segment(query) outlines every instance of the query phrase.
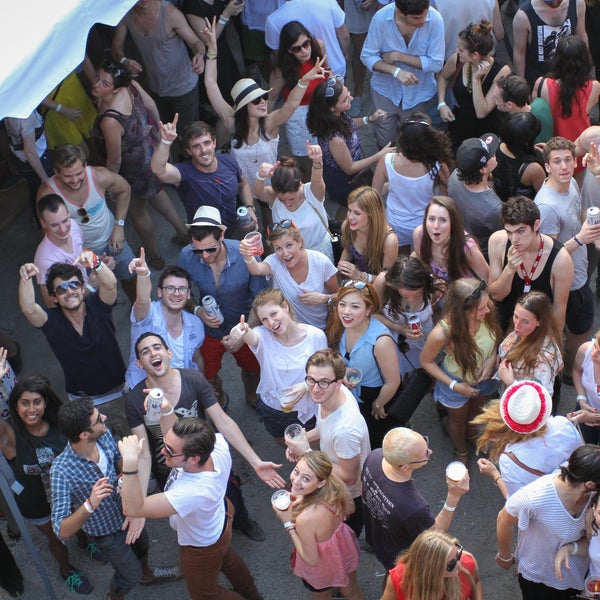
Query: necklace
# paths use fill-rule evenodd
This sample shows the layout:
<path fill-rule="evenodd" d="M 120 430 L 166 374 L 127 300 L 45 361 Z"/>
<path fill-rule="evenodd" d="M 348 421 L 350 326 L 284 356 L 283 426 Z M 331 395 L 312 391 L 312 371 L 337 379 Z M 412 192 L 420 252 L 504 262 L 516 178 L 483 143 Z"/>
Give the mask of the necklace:
<path fill-rule="evenodd" d="M 525 268 L 523 261 L 520 265 L 520 270 L 523 277 L 524 283 L 523 292 L 526 293 L 531 290 L 531 284 L 533 276 L 538 266 L 542 256 L 544 247 L 544 240 L 541 234 L 539 234 L 540 243 L 536 257 L 532 265 L 531 269 L 528 274 Z"/>

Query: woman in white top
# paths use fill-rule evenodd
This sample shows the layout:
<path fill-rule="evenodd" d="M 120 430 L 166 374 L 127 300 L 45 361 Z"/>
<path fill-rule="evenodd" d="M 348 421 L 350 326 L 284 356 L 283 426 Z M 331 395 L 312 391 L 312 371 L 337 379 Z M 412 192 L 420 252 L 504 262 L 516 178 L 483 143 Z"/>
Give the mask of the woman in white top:
<path fill-rule="evenodd" d="M 322 253 L 304 248 L 302 234 L 291 220 L 285 220 L 274 223 L 268 228 L 268 240 L 275 253 L 265 258 L 263 262 L 256 261 L 254 257 L 255 247 L 245 240 L 241 240 L 239 249 L 245 260 L 247 268 L 252 275 L 273 277 L 273 288 L 281 289 L 286 299 L 293 308 L 299 322 L 310 324 L 324 331 L 327 315 L 327 309 L 338 289 L 337 270 L 331 261 Z"/>
<path fill-rule="evenodd" d="M 306 141 L 307 156 L 312 162 L 311 179 L 309 183 L 302 183 L 301 172 L 293 158 L 283 156 L 276 164 L 263 163 L 260 167 L 254 185 L 254 191 L 257 198 L 271 206 L 273 221 L 279 222 L 285 219 L 292 220 L 301 233 L 306 248 L 322 252 L 333 262 L 333 251 L 328 230 L 328 216 L 324 206 L 325 194 L 325 184 L 323 178 L 322 150 L 319 145 L 311 145 Z M 268 179 L 272 180 L 270 186 L 264 182 Z"/>
<path fill-rule="evenodd" d="M 324 332 L 310 325 L 299 323 L 294 319 L 291 307 L 279 289 L 270 289 L 260 293 L 253 301 L 253 311 L 261 325 L 250 329 L 241 315 L 240 323 L 231 330 L 232 339 L 243 340 L 256 356 L 261 368 L 260 379 L 257 391 L 260 396 L 256 404 L 256 409 L 261 416 L 268 432 L 284 447 L 284 430 L 289 424 L 298 423 L 309 430 L 315 427 L 316 406 L 311 399 L 304 382 L 306 362 L 313 353 L 327 347 L 327 341 Z"/>
<path fill-rule="evenodd" d="M 599 330 L 592 340 L 581 345 L 576 354 L 573 370 L 573 384 L 576 391 L 578 408 L 585 414 L 577 415 L 584 440 L 588 443 L 598 444 L 600 439 L 600 332 Z"/>
<path fill-rule="evenodd" d="M 386 207 L 386 217 L 398 237 L 401 254 L 409 254 L 414 229 L 422 223 L 425 207 L 433 195 L 445 195 L 447 191 L 447 184 L 453 162 L 450 141 L 446 133 L 431 126 L 430 118 L 425 114 L 417 111 L 408 116 L 400 126 L 397 147 L 399 152 L 386 154 L 379 159 L 373 180 L 373 186 L 384 198 L 387 190 Z"/>

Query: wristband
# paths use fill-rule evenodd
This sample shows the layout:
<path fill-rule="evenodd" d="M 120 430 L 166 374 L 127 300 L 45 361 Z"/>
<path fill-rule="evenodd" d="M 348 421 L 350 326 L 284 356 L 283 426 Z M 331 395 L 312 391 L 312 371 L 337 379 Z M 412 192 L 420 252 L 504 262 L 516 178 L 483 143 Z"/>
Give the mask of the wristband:
<path fill-rule="evenodd" d="M 578 238 L 576 234 L 574 237 L 573 235 L 573 240 L 580 246 L 578 247 L 583 247 L 584 245 Z"/>
<path fill-rule="evenodd" d="M 96 291 L 96 290 L 93 286 L 86 282 L 85 287 L 90 293 L 95 293 Z"/>
<path fill-rule="evenodd" d="M 91 514 L 95 511 L 94 510 L 88 500 L 89 499 L 86 499 L 83 504 L 84 507 L 86 511 L 90 514 Z"/>
<path fill-rule="evenodd" d="M 122 64 L 128 60 L 130 60 L 125 56 L 124 56 L 119 60 L 120 64 Z"/>
<path fill-rule="evenodd" d="M 515 558 L 513 554 L 508 558 L 502 557 L 499 552 L 497 552 L 496 557 L 497 558 L 501 561 L 505 563 L 509 563 L 514 561 Z"/>
<path fill-rule="evenodd" d="M 255 208 L 254 204 L 249 204 L 251 205 L 244 205 L 244 207 L 248 209 L 252 209 L 255 210 Z"/>
<path fill-rule="evenodd" d="M 293 522 L 289 521 L 283 523 L 283 527 L 287 530 L 289 528 L 294 528 L 295 526 Z"/>
<path fill-rule="evenodd" d="M 395 79 L 396 79 L 399 74 L 400 73 L 402 69 L 399 67 L 397 67 L 393 73 L 394 80 Z"/>
<path fill-rule="evenodd" d="M 258 172 L 257 172 L 256 176 L 254 177 L 260 181 L 264 181 L 268 178 L 260 176 Z"/>
<path fill-rule="evenodd" d="M 439 111 L 442 107 L 447 106 L 446 102 L 444 100 L 437 105 L 437 110 Z"/>
<path fill-rule="evenodd" d="M 209 55 L 207 54 L 205 58 L 207 59 L 205 60 L 217 60 L 217 55 Z"/>
<path fill-rule="evenodd" d="M 585 395 L 580 395 L 582 394 L 576 396 L 576 398 L 577 401 L 584 400 L 582 401 L 587 401 L 587 396 Z"/>
<path fill-rule="evenodd" d="M 448 506 L 446 502 L 445 501 L 443 508 L 445 510 L 450 512 L 454 512 L 456 510 L 456 506 L 454 507 Z"/>
<path fill-rule="evenodd" d="M 298 87 L 302 89 L 306 89 L 308 88 L 308 84 L 302 84 L 301 80 L 298 80 L 297 85 Z"/>
<path fill-rule="evenodd" d="M 62 104 L 59 103 L 56 105 L 55 112 L 60 113 L 62 109 Z"/>
<path fill-rule="evenodd" d="M 174 408 L 175 407 L 171 406 L 170 410 L 166 412 L 161 412 L 161 417 L 164 417 L 172 415 L 174 412 Z"/>
<path fill-rule="evenodd" d="M 123 471 L 122 470 L 121 475 L 134 475 L 138 474 L 138 469 L 131 471 Z"/>
<path fill-rule="evenodd" d="M 200 308 L 202 308 L 202 305 L 198 305 L 194 308 L 193 312 L 194 316 L 197 316 L 197 313 Z"/>
<path fill-rule="evenodd" d="M 165 140 L 164 138 L 160 138 L 162 139 L 160 140 L 162 144 L 168 145 L 168 146 L 172 144 L 174 140 Z"/>
<path fill-rule="evenodd" d="M 95 271 L 98 272 L 104 269 L 104 264 L 101 260 L 98 265 L 91 268 Z"/>
<path fill-rule="evenodd" d="M 246 260 L 245 258 L 244 261 L 246 264 L 250 264 L 256 261 L 253 260 L 255 259 Z"/>
<path fill-rule="evenodd" d="M 221 15 L 218 19 L 218 23 L 222 25 L 226 25 L 228 23 L 229 19 L 230 18 L 226 18 Z"/>
<path fill-rule="evenodd" d="M 368 273 L 367 276 L 367 281 L 368 283 L 372 283 L 374 278 L 372 274 Z"/>
<path fill-rule="evenodd" d="M 577 554 L 578 550 L 578 543 L 575 541 L 572 542 L 573 546 L 573 549 L 570 554 L 573 556 Z"/>
<path fill-rule="evenodd" d="M 138 277 L 141 278 L 146 278 L 150 277 L 151 273 L 151 272 L 149 269 L 148 272 L 144 275 L 139 275 L 138 273 Z"/>
<path fill-rule="evenodd" d="M 364 116 L 362 119 L 363 124 L 366 125 L 369 123 L 369 120 L 367 116 Z"/>
<path fill-rule="evenodd" d="M 454 390 L 455 386 L 459 383 L 458 382 L 455 378 L 454 380 L 452 380 L 448 386 L 450 390 Z"/>

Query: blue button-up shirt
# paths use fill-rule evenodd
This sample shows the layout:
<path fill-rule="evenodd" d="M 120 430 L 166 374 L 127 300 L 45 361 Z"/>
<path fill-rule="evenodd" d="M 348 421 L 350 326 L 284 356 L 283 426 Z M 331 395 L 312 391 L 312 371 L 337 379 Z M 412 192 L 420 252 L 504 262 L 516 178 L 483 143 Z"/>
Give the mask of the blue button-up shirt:
<path fill-rule="evenodd" d="M 445 42 L 443 21 L 441 16 L 433 7 L 428 10 L 426 21 L 423 27 L 415 29 L 407 45 L 394 20 L 396 5 L 392 3 L 376 12 L 372 19 L 361 54 L 361 60 L 369 70 L 373 71 L 370 86 L 377 92 L 404 110 L 409 109 L 420 103 L 428 101 L 433 97 L 437 90 L 435 74 L 441 71 L 444 61 Z M 416 84 L 406 86 L 389 74 L 372 70 L 375 63 L 382 60 L 383 54 L 392 51 L 398 51 L 420 58 L 422 70 L 399 62 L 394 65 L 414 73 L 420 81 Z"/>
<path fill-rule="evenodd" d="M 254 276 L 250 274 L 239 251 L 239 241 L 224 238 L 223 242 L 227 251 L 227 261 L 220 275 L 218 288 L 211 268 L 200 256 L 193 254 L 193 247 L 189 245 L 182 249 L 178 259 L 177 264 L 187 270 L 199 290 L 201 296 L 210 295 L 214 297 L 222 312 L 225 321 L 217 328 L 206 327 L 205 332 L 207 336 L 220 339 L 229 334 L 232 328 L 240 322 L 240 315 L 248 316 L 254 297 L 261 291 L 268 287 L 266 278 L 262 276 Z"/>
<path fill-rule="evenodd" d="M 89 496 L 94 485 L 100 478 L 107 477 L 113 486 L 112 494 L 103 500 L 93 513 L 89 516 L 81 528 L 91 536 L 101 536 L 110 534 L 120 530 L 124 521 L 120 496 L 117 492 L 117 478 L 116 463 L 122 459 L 111 433 L 107 431 L 97 442 L 99 448 L 105 452 L 108 460 L 108 471 L 105 475 L 96 463 L 82 456 L 73 450 L 70 442 L 64 450 L 53 462 L 50 471 L 50 478 L 52 493 L 52 508 L 51 517 L 53 529 L 59 540 L 62 520 L 70 515 L 80 507 Z"/>

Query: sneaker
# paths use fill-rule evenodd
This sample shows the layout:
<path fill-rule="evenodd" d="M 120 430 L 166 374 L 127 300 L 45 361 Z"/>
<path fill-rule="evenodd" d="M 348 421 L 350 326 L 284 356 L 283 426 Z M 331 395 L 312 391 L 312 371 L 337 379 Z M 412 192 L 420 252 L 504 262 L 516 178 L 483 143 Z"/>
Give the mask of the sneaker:
<path fill-rule="evenodd" d="M 254 520 L 250 518 L 246 518 L 237 528 L 245 535 L 250 539 L 257 542 L 261 542 L 265 540 L 264 532 L 262 528 L 259 523 Z"/>
<path fill-rule="evenodd" d="M 65 586 L 67 586 L 73 592 L 79 594 L 86 595 L 90 594 L 93 589 L 93 586 L 89 580 L 74 568 L 66 573 L 61 570 L 61 575 L 64 579 Z"/>
<path fill-rule="evenodd" d="M 179 566 L 175 566 L 173 567 L 157 567 L 146 569 L 140 582 L 143 585 L 149 585 L 176 581 L 182 577 Z"/>
<path fill-rule="evenodd" d="M 107 564 L 108 560 L 101 550 L 92 542 L 86 543 L 85 541 L 77 539 L 76 542 L 78 547 L 82 549 L 89 555 L 91 559 L 101 564 Z"/>
<path fill-rule="evenodd" d="M 352 117 L 360 117 L 362 110 L 362 97 L 354 97 L 352 101 L 350 109 L 346 112 Z"/>

